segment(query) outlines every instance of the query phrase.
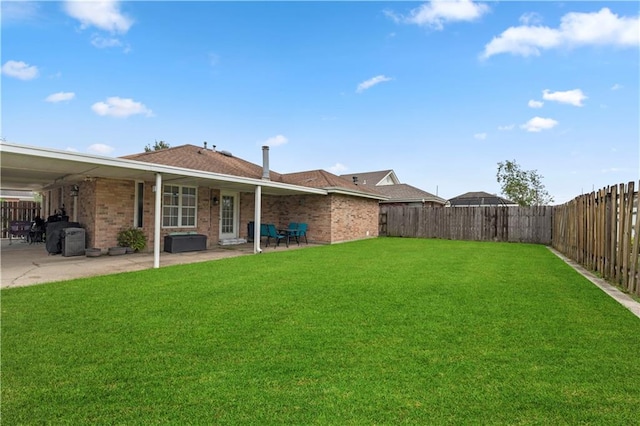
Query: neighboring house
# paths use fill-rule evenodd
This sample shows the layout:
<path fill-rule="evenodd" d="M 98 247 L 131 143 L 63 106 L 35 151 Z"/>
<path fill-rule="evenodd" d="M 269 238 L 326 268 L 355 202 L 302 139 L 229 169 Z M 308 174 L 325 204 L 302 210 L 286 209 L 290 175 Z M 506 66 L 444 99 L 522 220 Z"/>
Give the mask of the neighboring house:
<path fill-rule="evenodd" d="M 382 171 L 370 172 L 342 175 L 340 176 L 349 180 L 360 187 L 372 188 L 389 199 L 380 201 L 381 206 L 398 205 L 422 207 L 427 206 L 442 207 L 446 203 L 445 199 L 410 185 L 401 183 L 393 170 L 384 170 Z"/>
<path fill-rule="evenodd" d="M 517 203 L 490 193 L 480 191 L 478 192 L 468 192 L 448 200 L 447 206 L 452 207 L 467 207 L 490 206 L 517 206 Z"/>
<path fill-rule="evenodd" d="M 206 235 L 208 248 L 216 245 L 222 240 L 239 240 L 248 238 L 249 223 L 272 223 L 284 227 L 290 222 L 308 222 L 308 240 L 318 243 L 333 243 L 378 236 L 378 203 L 387 197 L 322 170 L 281 175 L 268 169 L 268 147 L 263 147 L 263 166 L 253 164 L 224 151 L 188 145 L 132 155 L 117 159 L 6 143 L 1 143 L 3 184 L 34 189 L 42 194 L 45 216 L 64 206 L 70 220 L 80 222 L 86 230 L 89 247 L 106 248 L 117 245 L 117 232 L 128 227 L 142 228 L 148 237 L 148 248 L 161 248 L 165 235 L 177 232 L 193 232 Z"/>

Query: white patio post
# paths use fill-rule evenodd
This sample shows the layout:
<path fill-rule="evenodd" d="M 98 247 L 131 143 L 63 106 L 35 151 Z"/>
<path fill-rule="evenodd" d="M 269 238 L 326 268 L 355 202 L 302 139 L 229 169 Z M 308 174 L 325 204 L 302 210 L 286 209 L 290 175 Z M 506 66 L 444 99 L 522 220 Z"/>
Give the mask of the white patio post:
<path fill-rule="evenodd" d="M 261 185 L 256 186 L 255 194 L 254 223 L 254 254 L 261 252 L 260 245 L 261 211 Z"/>
<path fill-rule="evenodd" d="M 155 203 L 154 226 L 154 268 L 159 268 L 160 260 L 160 244 L 161 218 L 162 214 L 161 210 L 162 190 L 162 177 L 160 173 L 156 173 L 155 190 Z"/>
<path fill-rule="evenodd" d="M 73 199 L 73 222 L 77 222 L 77 214 L 78 204 L 77 200 L 78 196 L 77 195 L 72 197 Z"/>

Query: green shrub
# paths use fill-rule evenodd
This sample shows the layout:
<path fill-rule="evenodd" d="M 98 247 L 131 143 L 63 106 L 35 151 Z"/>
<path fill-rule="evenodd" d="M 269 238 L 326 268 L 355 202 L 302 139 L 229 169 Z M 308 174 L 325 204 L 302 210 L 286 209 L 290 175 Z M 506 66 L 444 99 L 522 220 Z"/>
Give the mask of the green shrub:
<path fill-rule="evenodd" d="M 140 251 L 146 248 L 146 237 L 144 233 L 141 229 L 132 227 L 120 231 L 117 237 L 118 245 L 122 247 L 129 247 L 135 251 Z"/>

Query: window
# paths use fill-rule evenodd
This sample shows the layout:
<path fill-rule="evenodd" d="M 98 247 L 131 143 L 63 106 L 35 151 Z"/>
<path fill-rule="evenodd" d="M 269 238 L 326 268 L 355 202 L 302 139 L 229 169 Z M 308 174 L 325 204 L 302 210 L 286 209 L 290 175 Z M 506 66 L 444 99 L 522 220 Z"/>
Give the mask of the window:
<path fill-rule="evenodd" d="M 170 185 L 165 185 L 163 189 L 163 208 L 162 227 L 195 227 L 196 223 L 196 188 Z"/>

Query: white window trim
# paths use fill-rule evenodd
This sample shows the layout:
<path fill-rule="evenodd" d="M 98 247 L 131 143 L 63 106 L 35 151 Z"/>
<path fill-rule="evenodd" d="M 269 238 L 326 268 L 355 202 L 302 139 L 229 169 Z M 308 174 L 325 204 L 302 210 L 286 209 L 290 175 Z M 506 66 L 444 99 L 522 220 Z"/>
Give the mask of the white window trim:
<path fill-rule="evenodd" d="M 144 211 L 142 213 L 142 224 L 138 223 L 138 219 L 140 215 L 138 203 L 140 195 L 139 188 L 141 183 L 143 187 L 142 201 L 143 209 L 144 210 L 144 185 L 145 187 L 144 181 L 135 181 L 134 200 L 134 217 L 133 219 L 134 227 L 138 228 L 142 228 L 144 225 Z"/>
<path fill-rule="evenodd" d="M 162 214 L 161 217 L 161 228 L 185 228 L 194 229 L 197 227 L 198 219 L 198 189 L 196 186 L 180 185 L 166 184 L 162 184 L 162 200 L 163 198 L 161 209 Z M 178 225 L 164 225 L 164 221 L 165 217 L 164 212 L 165 205 L 164 201 L 165 187 L 169 186 L 176 187 L 179 189 L 178 206 Z M 195 204 L 193 208 L 195 209 L 194 221 L 194 225 L 182 225 L 182 208 L 183 210 L 182 202 L 183 190 L 184 188 L 195 189 Z"/>

